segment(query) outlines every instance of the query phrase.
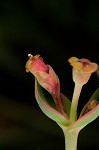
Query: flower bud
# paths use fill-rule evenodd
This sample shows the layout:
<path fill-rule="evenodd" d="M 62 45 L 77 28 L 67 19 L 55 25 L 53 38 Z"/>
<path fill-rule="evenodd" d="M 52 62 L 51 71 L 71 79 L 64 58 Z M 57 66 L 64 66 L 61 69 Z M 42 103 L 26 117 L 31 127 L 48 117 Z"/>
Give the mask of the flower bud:
<path fill-rule="evenodd" d="M 26 72 L 29 72 L 30 71 L 35 77 L 39 84 L 49 92 L 53 98 L 54 101 L 57 109 L 57 110 L 62 113 L 65 117 L 66 115 L 64 111 L 63 105 L 60 94 L 60 84 L 58 76 L 56 74 L 50 65 L 46 65 L 44 62 L 42 57 L 39 56 L 41 55 L 32 56 L 34 55 L 28 54 L 29 58 L 29 59 L 26 64 Z"/>
<path fill-rule="evenodd" d="M 47 90 L 50 94 L 55 94 L 60 91 L 60 86 L 58 77 L 50 65 L 46 65 L 44 62 L 42 57 L 39 56 L 41 55 L 32 56 L 34 55 L 28 54 L 29 58 L 29 59 L 26 64 L 26 72 L 29 72 L 30 71 L 35 77 L 41 86 Z"/>

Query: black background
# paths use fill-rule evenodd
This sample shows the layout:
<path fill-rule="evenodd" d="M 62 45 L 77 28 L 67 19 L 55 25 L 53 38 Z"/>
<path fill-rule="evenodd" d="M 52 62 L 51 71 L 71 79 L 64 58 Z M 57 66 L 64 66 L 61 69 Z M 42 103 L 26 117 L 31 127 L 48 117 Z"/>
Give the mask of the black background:
<path fill-rule="evenodd" d="M 32 53 L 33 55 L 40 54 L 44 59 L 45 63 L 50 64 L 53 68 L 59 77 L 61 85 L 61 92 L 65 94 L 68 98 L 72 98 L 74 84 L 72 80 L 72 71 L 70 66 L 68 62 L 68 58 L 74 56 L 80 58 L 87 58 L 90 60 L 99 64 L 99 56 L 98 52 L 99 48 L 99 8 L 98 1 L 96 0 L 87 1 L 83 0 L 42 0 L 36 0 L 18 1 L 20 0 L 8 1 L 4 0 L 0 2 L 0 150 L 12 149 L 17 150 L 21 149 L 36 150 L 53 150 L 55 149 L 60 150 L 60 149 L 64 150 L 64 139 L 63 134 L 61 130 L 56 123 L 51 120 L 44 115 L 41 111 L 36 102 L 34 95 L 34 78 L 32 74 L 25 72 L 25 64 L 28 59 L 28 53 Z M 80 132 L 78 140 L 78 150 L 84 149 L 86 150 L 91 148 L 95 150 L 99 149 L 98 143 L 99 135 L 99 119 L 97 119 L 87 126 Z M 91 77 L 89 81 L 83 88 L 80 99 L 79 104 L 78 113 L 87 102 L 90 97 L 99 85 L 99 78 L 98 74 L 94 73 Z"/>

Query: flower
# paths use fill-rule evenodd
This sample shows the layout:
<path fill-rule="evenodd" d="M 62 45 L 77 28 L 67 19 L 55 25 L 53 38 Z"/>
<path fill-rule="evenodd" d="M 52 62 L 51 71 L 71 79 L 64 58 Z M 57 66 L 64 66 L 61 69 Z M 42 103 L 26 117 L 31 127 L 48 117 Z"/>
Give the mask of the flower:
<path fill-rule="evenodd" d="M 60 86 L 58 77 L 50 65 L 46 65 L 44 62 L 42 56 L 41 58 L 39 54 L 35 56 L 34 56 L 30 54 L 28 54 L 29 59 L 26 64 L 26 72 L 30 72 L 29 71 L 34 75 L 41 86 L 46 89 L 49 93 L 54 94 L 58 93 L 56 92 L 60 90 Z"/>
<path fill-rule="evenodd" d="M 68 58 L 70 59 L 68 60 L 71 65 L 72 67 L 73 65 L 73 80 L 75 83 L 83 85 L 87 83 L 92 73 L 96 71 L 98 69 L 98 65 L 95 63 L 91 62 L 87 59 L 83 58 L 79 59 L 75 57 L 70 57 L 72 58 Z"/>
<path fill-rule="evenodd" d="M 26 63 L 26 72 L 29 72 L 30 71 L 35 77 L 39 84 L 49 92 L 52 96 L 54 100 L 56 107 L 61 113 L 65 115 L 65 114 L 64 110 L 63 105 L 60 94 L 60 84 L 58 76 L 56 74 L 50 65 L 46 65 L 44 62 L 42 56 L 41 58 L 39 54 L 35 56 L 31 55 L 33 54 L 28 54 L 29 59 Z"/>

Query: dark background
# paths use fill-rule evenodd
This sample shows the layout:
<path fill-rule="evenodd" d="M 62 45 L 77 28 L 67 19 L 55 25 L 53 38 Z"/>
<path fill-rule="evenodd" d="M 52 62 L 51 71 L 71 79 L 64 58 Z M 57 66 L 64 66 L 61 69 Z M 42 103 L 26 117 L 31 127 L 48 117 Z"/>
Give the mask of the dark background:
<path fill-rule="evenodd" d="M 72 80 L 72 75 L 71 68 L 68 62 L 68 58 L 74 56 L 81 58 L 85 57 L 99 64 L 99 57 L 98 53 L 99 49 L 99 6 L 97 0 L 55 0 L 31 0 L 23 1 L 19 0 L 9 1 L 4 0 L 0 2 L 0 149 L 3 150 L 9 149 L 16 150 L 53 150 L 55 149 L 60 150 L 64 150 L 64 137 L 62 132 L 58 125 L 43 114 L 37 104 L 34 95 L 34 78 L 32 74 L 25 72 L 25 64 L 28 59 L 28 53 L 36 54 L 40 54 L 44 59 L 44 61 L 52 66 L 59 77 L 61 84 L 61 92 L 65 94 L 68 98 L 72 98 L 74 84 Z M 90 149 L 99 150 L 98 138 L 99 140 L 99 119 L 97 119 L 87 126 L 80 132 L 78 142 L 78 150 L 85 150 Z M 79 104 L 78 113 L 87 102 L 90 97 L 99 85 L 99 75 L 94 73 L 89 81 L 83 88 L 80 99 Z"/>

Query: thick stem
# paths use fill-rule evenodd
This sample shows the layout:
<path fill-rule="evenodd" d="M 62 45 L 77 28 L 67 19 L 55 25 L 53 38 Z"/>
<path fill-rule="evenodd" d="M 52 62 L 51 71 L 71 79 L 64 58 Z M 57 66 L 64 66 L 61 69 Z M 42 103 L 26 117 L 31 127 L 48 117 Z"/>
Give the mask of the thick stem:
<path fill-rule="evenodd" d="M 77 130 L 71 130 L 73 131 L 68 130 L 70 131 L 63 130 L 65 138 L 65 150 L 77 150 L 77 142 L 79 131 L 80 130 L 75 129 Z"/>
<path fill-rule="evenodd" d="M 77 110 L 78 102 L 81 91 L 82 87 L 83 86 L 79 84 L 75 84 L 74 91 L 72 99 L 71 109 L 70 114 L 70 118 L 71 122 L 74 122 L 76 120 Z"/>

